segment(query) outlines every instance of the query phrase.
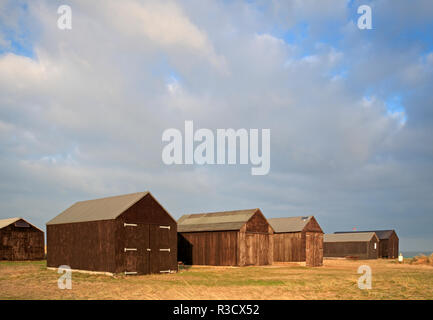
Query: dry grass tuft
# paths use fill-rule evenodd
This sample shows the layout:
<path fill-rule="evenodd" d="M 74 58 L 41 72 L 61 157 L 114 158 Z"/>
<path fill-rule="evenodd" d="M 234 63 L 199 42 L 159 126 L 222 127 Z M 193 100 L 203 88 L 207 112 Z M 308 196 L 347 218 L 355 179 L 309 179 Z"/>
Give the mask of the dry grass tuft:
<path fill-rule="evenodd" d="M 431 256 L 426 256 L 422 254 L 417 256 L 413 257 L 410 263 L 412 264 L 419 265 L 429 265 L 433 266 L 433 254 L 429 255 Z"/>

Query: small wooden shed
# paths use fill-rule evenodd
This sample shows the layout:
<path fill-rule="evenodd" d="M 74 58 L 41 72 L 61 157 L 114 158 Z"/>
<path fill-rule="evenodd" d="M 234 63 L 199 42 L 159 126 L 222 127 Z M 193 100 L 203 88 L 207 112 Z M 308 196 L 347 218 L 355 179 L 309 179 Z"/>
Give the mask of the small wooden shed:
<path fill-rule="evenodd" d="M 22 218 L 18 218 L 0 219 L 0 260 L 39 260 L 44 259 L 45 254 L 44 243 L 44 232 Z"/>
<path fill-rule="evenodd" d="M 149 192 L 136 193 L 80 202 L 76 203 L 47 223 L 47 266 L 57 268 L 61 265 L 68 265 L 73 269 L 113 273 L 142 274 L 171 272 L 177 270 L 177 223 L 170 215 Z"/>
<path fill-rule="evenodd" d="M 273 218 L 268 220 L 274 230 L 274 261 L 279 262 L 304 262 L 305 260 L 307 266 L 319 266 L 323 265 L 323 232 L 320 226 L 314 217 L 315 216 L 299 216 L 297 217 Z"/>
<path fill-rule="evenodd" d="M 178 221 L 178 243 L 179 261 L 189 265 L 243 266 L 252 265 L 268 265 L 272 264 L 273 258 L 273 240 L 272 238 L 273 230 L 259 208 L 258 209 L 244 210 L 183 215 Z"/>
<path fill-rule="evenodd" d="M 324 257 L 348 257 L 360 259 L 377 259 L 379 251 L 379 240 L 377 236 L 374 232 L 361 232 L 357 233 L 349 233 L 327 234 L 324 235 Z"/>
<path fill-rule="evenodd" d="M 349 231 L 352 232 L 375 232 L 379 239 L 379 258 L 389 258 L 393 259 L 398 257 L 399 251 L 399 239 L 395 231 L 396 230 L 371 230 L 367 231 Z M 334 232 L 337 233 L 349 233 L 347 232 Z"/>

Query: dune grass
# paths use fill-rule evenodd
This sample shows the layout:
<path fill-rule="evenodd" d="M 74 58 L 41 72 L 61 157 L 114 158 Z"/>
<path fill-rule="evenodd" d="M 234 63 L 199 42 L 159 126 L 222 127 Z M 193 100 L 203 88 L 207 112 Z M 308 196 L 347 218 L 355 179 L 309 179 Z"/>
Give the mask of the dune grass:
<path fill-rule="evenodd" d="M 336 260 L 325 260 L 323 267 L 311 268 L 295 264 L 282 264 L 260 267 L 195 267 L 187 268 L 175 274 L 136 276 L 116 275 L 112 276 L 72 273 L 72 290 L 60 290 L 56 284 L 60 275 L 55 271 L 46 269 L 45 261 L 27 262 L 0 262 L 0 299 L 419 299 L 433 299 L 433 268 L 429 265 L 415 264 L 409 260 L 401 265 L 394 260 L 376 260 L 354 261 Z M 357 273 L 359 265 L 369 265 L 372 270 L 373 281 L 371 290 L 359 290 L 357 283 L 360 274 Z"/>
<path fill-rule="evenodd" d="M 423 255 L 419 255 L 414 257 L 409 261 L 411 264 L 418 265 L 428 265 L 433 266 L 433 254 L 432 254 L 429 256 Z"/>

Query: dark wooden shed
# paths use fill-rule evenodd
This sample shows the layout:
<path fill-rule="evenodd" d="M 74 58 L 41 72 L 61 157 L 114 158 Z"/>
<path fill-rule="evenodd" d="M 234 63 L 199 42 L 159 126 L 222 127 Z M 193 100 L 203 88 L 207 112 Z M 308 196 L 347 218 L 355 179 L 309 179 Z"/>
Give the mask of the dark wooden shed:
<path fill-rule="evenodd" d="M 245 266 L 250 265 L 268 265 L 272 264 L 273 258 L 273 240 L 272 238 L 273 230 L 259 208 L 250 210 L 243 210 L 184 215 L 178 221 L 178 243 L 179 261 L 189 265 Z"/>
<path fill-rule="evenodd" d="M 367 231 L 360 231 L 338 232 L 334 232 L 337 233 L 367 232 L 375 232 L 379 239 L 379 258 L 389 258 L 393 259 L 398 257 L 399 251 L 399 239 L 395 231 L 396 230 L 371 230 Z"/>
<path fill-rule="evenodd" d="M 307 266 L 319 266 L 323 265 L 323 232 L 320 226 L 314 217 L 315 216 L 300 216 L 298 217 L 274 218 L 268 220 L 274 230 L 274 261 L 279 262 L 304 262 L 305 260 Z"/>
<path fill-rule="evenodd" d="M 374 232 L 362 232 L 357 233 L 349 233 L 327 234 L 324 235 L 324 257 L 348 257 L 360 259 L 377 259 L 379 251 L 379 240 L 377 236 Z"/>
<path fill-rule="evenodd" d="M 44 232 L 22 218 L 11 218 L 0 220 L 0 260 L 39 260 L 44 259 L 45 255 L 44 240 Z"/>
<path fill-rule="evenodd" d="M 61 265 L 68 265 L 73 269 L 113 273 L 142 274 L 171 272 L 177 270 L 177 223 L 170 215 L 149 192 L 136 193 L 93 200 L 78 202 L 47 223 L 47 266 L 57 268 Z"/>

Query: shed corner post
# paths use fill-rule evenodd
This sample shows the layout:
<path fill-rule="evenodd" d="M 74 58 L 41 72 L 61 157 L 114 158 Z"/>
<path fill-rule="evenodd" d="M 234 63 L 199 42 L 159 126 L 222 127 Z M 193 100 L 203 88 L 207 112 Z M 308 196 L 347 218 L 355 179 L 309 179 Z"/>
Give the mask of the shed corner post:
<path fill-rule="evenodd" d="M 238 232 L 238 242 L 237 240 L 238 248 L 237 253 L 238 257 L 238 261 L 237 262 L 238 266 L 245 266 L 246 264 L 246 236 L 245 229 L 243 226 Z"/>

